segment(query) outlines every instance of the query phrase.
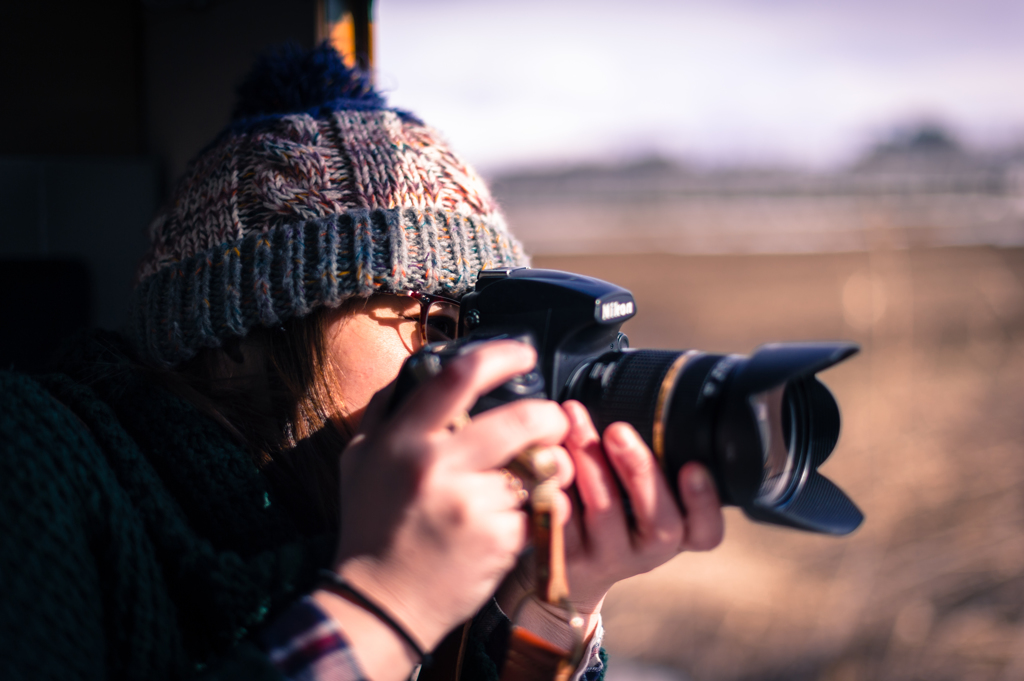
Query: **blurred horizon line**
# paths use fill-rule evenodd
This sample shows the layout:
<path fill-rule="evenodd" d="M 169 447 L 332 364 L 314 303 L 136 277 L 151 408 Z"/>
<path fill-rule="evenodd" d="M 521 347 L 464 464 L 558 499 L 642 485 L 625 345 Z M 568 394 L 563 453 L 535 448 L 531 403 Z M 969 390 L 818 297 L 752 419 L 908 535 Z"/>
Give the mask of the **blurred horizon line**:
<path fill-rule="evenodd" d="M 941 153 L 949 157 L 969 158 L 976 165 L 1000 166 L 1024 160 L 1024 123 L 1019 134 L 1002 136 L 1001 140 L 984 143 L 969 140 L 949 124 L 928 119 L 914 122 L 895 124 L 859 147 L 857 151 L 827 163 L 814 163 L 781 156 L 751 156 L 721 155 L 716 158 L 706 155 L 646 146 L 590 158 L 579 157 L 554 160 L 518 161 L 483 167 L 481 173 L 490 181 L 532 176 L 556 177 L 649 168 L 655 166 L 678 173 L 714 175 L 727 173 L 776 172 L 824 176 L 864 170 L 882 157 L 915 156 L 921 159 L 914 164 L 922 169 Z"/>
<path fill-rule="evenodd" d="M 657 155 L 619 164 L 586 164 L 561 168 L 537 168 L 496 176 L 491 181 L 492 191 L 528 251 L 536 255 L 648 253 L 697 254 L 779 254 L 848 252 L 953 246 L 1024 246 L 1024 147 L 993 152 L 966 148 L 946 131 L 935 126 L 909 131 L 875 145 L 853 165 L 830 171 L 784 168 L 737 167 L 713 169 L 694 167 Z"/>

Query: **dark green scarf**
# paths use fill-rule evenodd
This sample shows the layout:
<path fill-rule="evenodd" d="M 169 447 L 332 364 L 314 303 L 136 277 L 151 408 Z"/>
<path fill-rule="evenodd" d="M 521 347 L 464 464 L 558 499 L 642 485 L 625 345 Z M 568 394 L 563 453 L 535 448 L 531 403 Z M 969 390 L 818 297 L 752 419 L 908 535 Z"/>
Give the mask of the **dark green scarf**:
<path fill-rule="evenodd" d="M 201 671 L 215 677 L 276 678 L 276 674 L 246 636 L 312 586 L 316 569 L 328 564 L 335 541 L 331 536 L 302 536 L 293 510 L 288 510 L 246 453 L 218 424 L 135 369 L 117 338 L 98 336 L 84 340 L 62 361 L 61 373 L 35 379 L 0 371 L 0 575 L 4 592 L 0 607 L 0 678 L 187 678 Z"/>

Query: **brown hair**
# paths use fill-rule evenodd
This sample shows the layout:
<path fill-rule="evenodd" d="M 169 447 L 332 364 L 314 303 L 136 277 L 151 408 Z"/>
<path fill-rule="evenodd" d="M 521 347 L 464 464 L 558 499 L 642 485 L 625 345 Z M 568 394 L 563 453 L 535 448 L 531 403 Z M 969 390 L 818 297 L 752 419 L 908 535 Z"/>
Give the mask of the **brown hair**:
<path fill-rule="evenodd" d="M 233 438 L 248 449 L 256 465 L 268 473 L 272 480 L 291 489 L 290 497 L 300 500 L 316 517 L 312 525 L 336 530 L 338 522 L 338 458 L 353 434 L 347 431 L 328 347 L 327 335 L 330 321 L 350 312 L 352 303 L 335 310 L 321 308 L 304 317 L 294 319 L 275 329 L 259 328 L 221 347 L 202 350 L 197 356 L 171 371 L 160 372 L 163 384 L 223 425 Z"/>

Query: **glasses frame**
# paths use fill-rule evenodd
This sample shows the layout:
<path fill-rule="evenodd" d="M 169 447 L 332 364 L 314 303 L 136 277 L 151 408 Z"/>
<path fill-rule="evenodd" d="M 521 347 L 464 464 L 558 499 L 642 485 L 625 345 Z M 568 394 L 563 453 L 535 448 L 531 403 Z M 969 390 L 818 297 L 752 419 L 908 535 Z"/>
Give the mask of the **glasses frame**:
<path fill-rule="evenodd" d="M 393 295 L 412 298 L 419 302 L 420 310 L 418 321 L 418 328 L 421 347 L 429 344 L 428 335 L 429 313 L 431 305 L 437 302 L 444 302 L 455 306 L 460 312 L 461 318 L 461 301 L 448 297 L 415 290 L 403 290 L 394 292 Z M 459 334 L 458 324 L 456 324 L 455 337 L 457 338 Z"/>

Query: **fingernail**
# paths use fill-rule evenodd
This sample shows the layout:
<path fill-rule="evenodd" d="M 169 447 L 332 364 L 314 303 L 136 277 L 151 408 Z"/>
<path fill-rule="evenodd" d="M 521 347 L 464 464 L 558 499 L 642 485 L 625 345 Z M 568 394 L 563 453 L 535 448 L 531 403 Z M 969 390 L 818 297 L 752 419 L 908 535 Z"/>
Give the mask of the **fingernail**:
<path fill-rule="evenodd" d="M 620 427 L 607 429 L 605 433 L 606 440 L 606 444 L 611 446 L 619 450 L 625 449 L 630 444 L 628 439 L 629 435 L 627 430 Z"/>
<path fill-rule="evenodd" d="M 570 425 L 574 427 L 579 425 L 580 421 L 578 412 L 576 410 L 574 405 L 567 403 L 562 403 L 563 411 L 567 417 L 570 423 Z"/>
<path fill-rule="evenodd" d="M 708 475 L 703 468 L 697 467 L 689 474 L 687 484 L 691 492 L 695 494 L 702 494 L 709 488 L 710 480 Z"/>

